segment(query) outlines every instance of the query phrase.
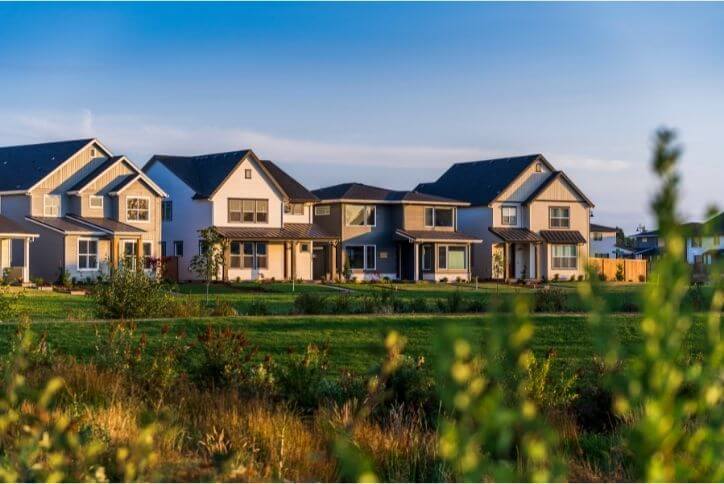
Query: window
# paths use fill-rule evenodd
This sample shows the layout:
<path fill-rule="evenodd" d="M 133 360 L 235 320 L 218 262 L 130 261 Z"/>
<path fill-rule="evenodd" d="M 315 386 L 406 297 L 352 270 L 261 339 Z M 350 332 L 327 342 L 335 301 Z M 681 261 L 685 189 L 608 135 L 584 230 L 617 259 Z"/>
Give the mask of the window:
<path fill-rule="evenodd" d="M 58 217 L 60 214 L 60 205 L 61 201 L 60 199 L 60 195 L 56 195 L 44 194 L 44 205 L 43 212 L 44 216 L 49 217 Z"/>
<path fill-rule="evenodd" d="M 315 216 L 326 216 L 330 215 L 331 211 L 331 210 L 329 205 L 322 205 L 320 206 L 315 206 L 314 212 Z"/>
<path fill-rule="evenodd" d="M 453 270 L 465 270 L 467 267 L 467 248 L 464 246 L 452 246 L 442 245 L 438 247 L 438 266 L 440 269 Z"/>
<path fill-rule="evenodd" d="M 245 169 L 244 172 L 244 178 L 247 179 L 251 179 L 252 177 L 252 170 L 250 169 Z"/>
<path fill-rule="evenodd" d="M 646 243 L 648 242 L 648 238 L 644 237 L 643 237 L 640 239 L 641 243 Z"/>
<path fill-rule="evenodd" d="M 427 245 L 422 245 L 422 271 L 428 271 L 432 270 L 433 262 L 433 246 Z"/>
<path fill-rule="evenodd" d="M 95 158 L 97 155 L 97 150 L 95 148 L 91 148 L 90 151 L 90 156 L 91 158 Z"/>
<path fill-rule="evenodd" d="M 162 201 L 161 210 L 162 208 L 162 221 L 173 221 L 173 203 L 170 199 L 166 201 Z"/>
<path fill-rule="evenodd" d="M 95 196 L 95 195 L 89 197 L 89 206 L 90 208 L 99 209 L 103 209 L 104 203 L 104 197 L 102 196 Z"/>
<path fill-rule="evenodd" d="M 541 173 L 542 171 L 542 166 L 540 162 L 537 162 L 535 165 L 535 172 L 537 173 Z"/>
<path fill-rule="evenodd" d="M 268 267 L 267 244 L 262 242 L 248 242 L 232 241 L 230 245 L 230 267 L 237 269 L 265 269 Z"/>
<path fill-rule="evenodd" d="M 99 269 L 98 252 L 98 243 L 97 239 L 80 238 L 78 241 L 78 271 L 91 271 Z"/>
<path fill-rule="evenodd" d="M 603 234 L 600 232 L 593 232 L 592 235 L 593 240 L 596 241 L 601 241 L 603 238 Z"/>
<path fill-rule="evenodd" d="M 698 248 L 702 247 L 702 238 L 700 237 L 695 237 L 691 239 L 691 247 L 694 248 Z"/>
<path fill-rule="evenodd" d="M 517 206 L 502 206 L 501 209 L 501 224 L 504 225 L 513 226 L 517 225 Z"/>
<path fill-rule="evenodd" d="M 301 243 L 300 246 L 300 252 L 305 253 L 309 252 L 309 244 L 307 243 Z"/>
<path fill-rule="evenodd" d="M 376 207 L 373 205 L 345 205 L 345 215 L 346 225 L 351 226 L 376 226 Z"/>
<path fill-rule="evenodd" d="M 361 245 L 359 246 L 347 246 L 346 249 L 350 269 L 371 270 L 376 270 L 376 246 L 372 245 Z"/>
<path fill-rule="evenodd" d="M 148 197 L 129 196 L 126 200 L 127 210 L 127 220 L 141 222 L 146 222 L 150 220 L 150 212 L 149 207 L 150 201 Z"/>
<path fill-rule="evenodd" d="M 151 263 L 152 253 L 152 242 L 143 242 L 142 247 L 143 268 L 149 271 L 152 267 Z"/>
<path fill-rule="evenodd" d="M 570 209 L 567 207 L 550 207 L 549 211 L 550 217 L 549 227 L 553 228 L 570 228 Z"/>
<path fill-rule="evenodd" d="M 122 242 L 123 252 L 122 250 L 122 256 L 123 264 L 132 269 L 136 269 L 137 249 L 137 242 L 134 240 L 126 240 Z"/>
<path fill-rule="evenodd" d="M 284 214 L 299 215 L 303 215 L 304 213 L 304 204 L 302 203 L 287 203 L 284 207 Z"/>
<path fill-rule="evenodd" d="M 450 208 L 426 207 L 425 210 L 425 227 L 452 227 L 454 223 L 454 209 Z"/>
<path fill-rule="evenodd" d="M 228 201 L 228 222 L 260 223 L 266 223 L 268 220 L 268 200 L 264 199 L 236 199 L 230 198 Z"/>
<path fill-rule="evenodd" d="M 175 241 L 173 242 L 174 248 L 174 255 L 178 257 L 183 257 L 184 255 L 184 248 L 183 241 Z"/>
<path fill-rule="evenodd" d="M 577 269 L 577 245 L 552 245 L 552 265 L 554 269 Z"/>
<path fill-rule="evenodd" d="M 160 241 L 159 243 L 160 247 L 160 251 L 159 249 L 160 255 L 162 257 L 166 257 L 167 255 L 166 241 Z"/>

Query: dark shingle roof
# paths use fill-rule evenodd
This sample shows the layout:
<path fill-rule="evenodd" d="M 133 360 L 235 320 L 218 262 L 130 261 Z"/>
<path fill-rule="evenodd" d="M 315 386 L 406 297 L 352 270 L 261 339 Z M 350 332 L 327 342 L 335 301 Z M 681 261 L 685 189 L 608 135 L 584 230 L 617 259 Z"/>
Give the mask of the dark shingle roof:
<path fill-rule="evenodd" d="M 489 231 L 504 241 L 512 243 L 538 243 L 543 241 L 540 236 L 528 229 L 524 228 L 509 228 L 489 227 Z"/>
<path fill-rule="evenodd" d="M 416 202 L 445 203 L 461 205 L 467 204 L 450 198 L 413 191 L 396 191 L 378 187 L 357 183 L 345 183 L 315 190 L 312 191 L 319 199 L 324 200 L 372 201 L 405 203 L 406 202 Z"/>
<path fill-rule="evenodd" d="M 487 205 L 499 195 L 524 170 L 534 161 L 539 160 L 550 166 L 541 153 L 522 156 L 469 162 L 455 163 L 435 182 L 419 184 L 415 190 L 430 194 L 462 200 L 476 206 Z"/>
<path fill-rule="evenodd" d="M 79 191 L 87 185 L 122 158 L 124 156 L 112 156 L 106 160 L 93 170 L 86 176 L 70 188 L 69 191 Z"/>
<path fill-rule="evenodd" d="M 159 162 L 171 171 L 195 192 L 195 198 L 208 198 L 223 182 L 238 164 L 252 150 L 243 150 L 231 152 L 193 156 L 180 156 L 154 155 L 144 168 L 144 172 L 148 172 L 153 163 Z M 260 161 L 261 166 L 292 202 L 316 201 L 315 196 L 302 185 L 271 161 L 266 160 Z"/>
<path fill-rule="evenodd" d="M 481 242 L 481 238 L 470 236 L 462 232 L 454 231 L 415 230 L 409 230 L 397 229 L 395 233 L 396 238 L 405 240 L 424 241 L 435 241 L 442 242 L 446 241 L 459 242 Z"/>
<path fill-rule="evenodd" d="M 229 239 L 250 240 L 317 240 L 336 240 L 338 237 L 328 232 L 317 224 L 287 223 L 281 228 L 230 227 L 215 227 L 215 230 L 221 235 Z"/>
<path fill-rule="evenodd" d="M 541 230 L 540 234 L 546 242 L 557 244 L 574 244 L 585 243 L 586 241 L 585 237 L 578 231 L 572 230 Z"/>
<path fill-rule="evenodd" d="M 54 142 L 29 145 L 0 147 L 0 190 L 27 190 L 94 139 L 77 140 Z"/>
<path fill-rule="evenodd" d="M 31 234 L 29 231 L 19 224 L 12 220 L 4 216 L 0 215 L 0 234 Z"/>
<path fill-rule="evenodd" d="M 590 226 L 590 231 L 593 232 L 617 232 L 619 228 L 607 226 L 591 223 Z"/>
<path fill-rule="evenodd" d="M 68 214 L 67 218 L 93 227 L 108 233 L 145 233 L 146 231 L 137 227 L 104 217 L 82 217 L 72 214 Z"/>

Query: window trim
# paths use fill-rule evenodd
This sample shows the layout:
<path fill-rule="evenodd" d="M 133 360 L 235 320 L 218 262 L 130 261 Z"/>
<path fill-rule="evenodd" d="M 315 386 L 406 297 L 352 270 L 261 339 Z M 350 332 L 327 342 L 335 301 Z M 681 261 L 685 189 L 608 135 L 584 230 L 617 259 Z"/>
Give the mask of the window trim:
<path fill-rule="evenodd" d="M 89 208 L 96 209 L 104 209 L 104 196 L 102 195 L 90 195 L 89 198 Z M 94 206 L 92 202 L 94 201 L 92 200 L 100 200 L 100 206 Z"/>
<path fill-rule="evenodd" d="M 305 204 L 302 202 L 288 202 L 284 204 L 284 214 L 294 216 L 303 216 L 304 212 Z M 299 213 L 294 213 L 294 207 L 300 207 L 301 209 Z"/>
<path fill-rule="evenodd" d="M 78 237 L 76 246 L 77 250 L 76 254 L 77 258 L 77 264 L 76 264 L 78 272 L 89 272 L 98 271 L 100 267 L 99 254 L 100 250 L 99 243 L 99 239 L 91 237 Z M 81 259 L 81 255 L 80 246 L 81 241 L 89 242 L 96 241 L 96 254 L 95 252 L 96 262 L 95 267 L 90 267 L 82 268 L 80 263 Z M 84 255 L 84 257 L 90 257 L 94 255 L 87 251 Z"/>
<path fill-rule="evenodd" d="M 252 179 L 252 169 L 249 168 L 245 168 L 244 171 L 244 179 L 248 180 Z"/>
<path fill-rule="evenodd" d="M 143 224 L 150 223 L 151 219 L 151 199 L 149 196 L 141 195 L 130 195 L 126 197 L 126 211 L 125 213 L 126 217 L 126 221 L 132 223 L 141 223 Z M 147 200 L 147 209 L 148 217 L 146 220 L 138 219 L 133 219 L 129 218 L 129 202 L 134 199 L 143 200 Z M 141 209 L 132 209 L 140 212 Z"/>
<path fill-rule="evenodd" d="M 468 245 L 460 244 L 437 244 L 437 250 L 438 256 L 435 262 L 436 270 L 441 271 L 454 272 L 469 271 L 469 261 L 470 249 Z M 464 249 L 464 267 L 461 269 L 456 268 L 452 269 L 448 268 L 449 254 L 449 247 L 460 247 Z M 445 255 L 445 267 L 440 266 L 440 256 L 439 258 L 440 249 L 444 249 Z"/>
<path fill-rule="evenodd" d="M 425 228 L 450 228 L 455 229 L 456 226 L 457 212 L 455 207 L 445 207 L 429 206 L 425 208 L 423 216 L 424 220 L 423 220 Z M 442 225 L 438 224 L 437 219 L 437 214 L 438 210 L 451 211 L 451 225 Z M 432 210 L 432 225 L 427 224 L 427 218 L 428 210 Z"/>
<path fill-rule="evenodd" d="M 549 229 L 556 229 L 569 230 L 571 226 L 571 215 L 570 206 L 549 206 Z M 552 211 L 555 209 L 566 209 L 568 212 L 567 221 L 567 225 L 563 226 L 553 226 L 552 221 L 554 217 L 552 217 Z M 556 217 L 556 220 L 562 220 L 562 217 Z"/>
<path fill-rule="evenodd" d="M 62 202 L 61 199 L 61 195 L 50 194 L 46 193 L 43 198 L 43 217 L 61 217 L 61 206 Z M 55 215 L 47 213 L 48 204 L 48 200 L 57 200 L 57 212 Z"/>
<path fill-rule="evenodd" d="M 227 200 L 227 222 L 235 224 L 269 224 L 269 206 L 270 208 L 269 199 L 257 198 L 247 198 L 229 197 Z M 230 216 L 232 212 L 230 206 L 232 201 L 239 201 L 240 203 L 240 220 L 231 220 Z M 244 212 L 244 202 L 254 202 L 254 212 Z M 260 212 L 258 209 L 259 202 L 266 202 L 266 212 Z M 253 213 L 253 221 L 244 221 L 244 213 Z M 258 221 L 258 213 L 265 213 L 266 215 L 266 220 L 262 221 Z M 237 213 L 236 209 L 233 213 Z"/>
<path fill-rule="evenodd" d="M 377 206 L 373 204 L 363 204 L 349 203 L 344 205 L 344 221 L 346 227 L 376 227 L 377 218 L 376 215 L 376 210 Z M 347 218 L 347 213 L 346 211 L 347 207 L 364 207 L 364 213 L 363 224 L 350 224 Z M 372 224 L 367 224 L 367 210 L 370 208 L 374 210 L 374 220 Z"/>
<path fill-rule="evenodd" d="M 268 250 L 269 246 L 268 242 L 258 241 L 238 240 L 232 240 L 229 245 L 229 269 L 240 270 L 268 270 L 269 252 Z M 246 254 L 244 250 L 246 244 L 251 244 L 252 251 L 250 255 Z M 259 255 L 258 245 L 264 245 L 266 250 L 264 255 Z M 251 256 L 251 267 L 246 266 L 244 259 Z M 235 244 L 238 246 L 239 250 L 238 254 L 234 254 L 232 251 Z M 262 267 L 259 263 L 259 257 L 264 257 L 265 263 Z M 233 263 L 234 259 L 238 259 L 238 267 Z"/>
<path fill-rule="evenodd" d="M 501 226 L 505 226 L 509 227 L 518 226 L 518 220 L 519 210 L 517 205 L 501 205 Z M 505 223 L 506 216 L 504 214 L 505 209 L 511 209 L 511 208 L 515 210 L 514 223 Z"/>
<path fill-rule="evenodd" d="M 551 244 L 551 269 L 556 270 L 564 270 L 577 271 L 579 268 L 579 250 L 577 244 Z M 575 256 L 555 256 L 555 247 L 573 247 L 575 251 Z M 556 259 L 575 259 L 575 266 L 571 267 L 556 265 Z"/>
<path fill-rule="evenodd" d="M 349 268 L 354 271 L 359 271 L 368 272 L 377 270 L 376 264 L 377 256 L 377 248 L 375 244 L 351 244 L 344 247 L 346 257 L 349 259 L 348 248 L 362 248 L 363 254 L 363 268 Z M 368 255 L 367 251 L 369 247 L 373 248 L 374 254 L 374 265 L 371 267 L 368 266 Z"/>
<path fill-rule="evenodd" d="M 184 257 L 184 241 L 182 240 L 174 240 L 173 243 L 173 252 L 175 257 Z M 180 254 L 178 250 L 178 249 L 179 245 L 181 249 Z"/>
<path fill-rule="evenodd" d="M 314 215 L 317 216 L 329 216 L 331 213 L 331 206 L 329 205 L 318 205 L 314 207 Z"/>
<path fill-rule="evenodd" d="M 434 268 L 436 262 L 435 259 L 435 248 L 433 244 L 421 244 L 421 267 L 422 271 L 426 271 L 428 272 L 433 271 L 433 266 Z M 429 266 L 425 264 L 425 253 L 429 251 L 431 254 L 431 258 Z"/>

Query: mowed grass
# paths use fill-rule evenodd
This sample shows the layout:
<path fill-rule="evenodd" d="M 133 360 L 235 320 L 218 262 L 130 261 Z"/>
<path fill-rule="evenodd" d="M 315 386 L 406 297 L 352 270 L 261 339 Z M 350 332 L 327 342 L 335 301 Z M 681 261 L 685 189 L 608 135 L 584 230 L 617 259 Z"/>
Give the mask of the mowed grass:
<path fill-rule="evenodd" d="M 209 325 L 219 328 L 228 327 L 243 331 L 259 350 L 258 359 L 270 354 L 275 360 L 286 360 L 291 352 L 303 352 L 310 343 L 328 345 L 332 369 L 336 372 L 346 368 L 360 373 L 367 371 L 384 357 L 383 339 L 393 329 L 408 339 L 406 354 L 434 359 L 434 349 L 440 330 L 448 324 L 470 330 L 474 341 L 484 346 L 492 324 L 505 324 L 504 317 L 489 315 L 396 315 L 392 316 L 361 316 L 257 317 L 146 321 L 138 323 L 136 336 L 146 335 L 151 352 L 159 343 L 165 326 L 174 334 L 184 334 L 191 341 Z M 533 349 L 537 355 L 544 355 L 550 350 L 556 350 L 558 363 L 574 370 L 589 365 L 594 352 L 589 329 L 585 317 L 576 315 L 533 315 L 534 328 Z M 89 360 L 95 353 L 96 330 L 104 331 L 108 323 L 60 322 L 32 323 L 33 330 L 39 334 L 45 334 L 51 347 L 58 352 L 73 355 L 82 360 Z M 640 315 L 611 315 L 606 322 L 620 337 L 624 351 L 631 348 L 640 337 Z M 704 343 L 704 325 L 703 316 L 697 317 L 686 344 L 691 353 L 700 352 Z M 17 328 L 15 323 L 0 324 L 0 354 L 9 352 L 12 337 Z"/>

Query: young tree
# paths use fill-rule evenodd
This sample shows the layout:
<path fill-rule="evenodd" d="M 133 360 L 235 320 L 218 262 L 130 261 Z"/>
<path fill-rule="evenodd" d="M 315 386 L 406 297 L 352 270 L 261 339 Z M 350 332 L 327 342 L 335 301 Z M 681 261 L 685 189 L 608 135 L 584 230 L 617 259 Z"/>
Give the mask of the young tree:
<path fill-rule="evenodd" d="M 200 253 L 192 258 L 189 269 L 199 276 L 206 283 L 206 303 L 208 306 L 209 300 L 209 289 L 212 280 L 218 276 L 218 272 L 224 266 L 224 254 L 228 241 L 223 237 L 212 227 L 208 227 L 199 231 L 201 236 Z"/>

